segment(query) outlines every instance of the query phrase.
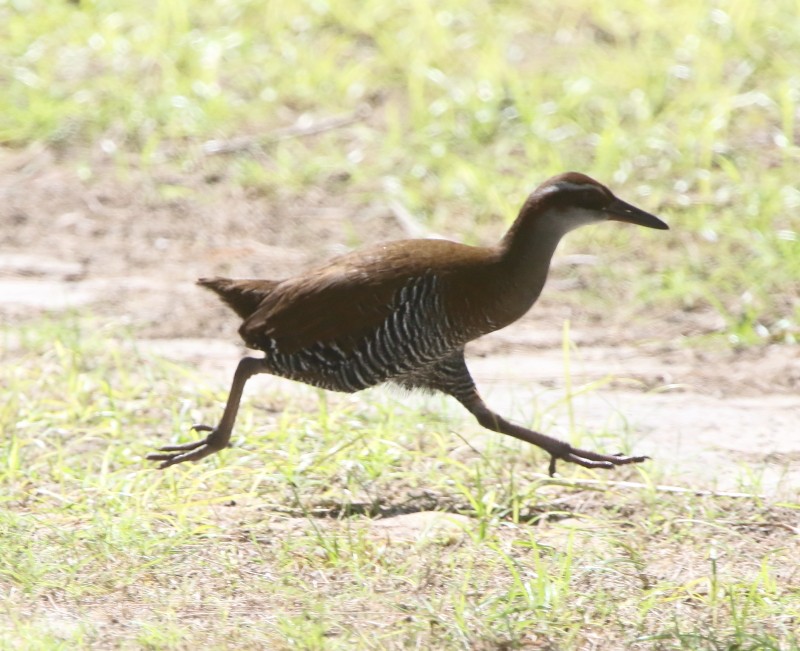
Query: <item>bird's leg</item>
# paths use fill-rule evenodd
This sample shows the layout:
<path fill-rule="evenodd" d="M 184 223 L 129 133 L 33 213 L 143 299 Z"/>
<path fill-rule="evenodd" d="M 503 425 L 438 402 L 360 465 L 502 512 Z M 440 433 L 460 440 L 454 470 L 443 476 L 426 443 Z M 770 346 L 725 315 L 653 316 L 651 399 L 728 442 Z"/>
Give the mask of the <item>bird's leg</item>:
<path fill-rule="evenodd" d="M 152 453 L 147 455 L 147 460 L 160 461 L 159 469 L 163 469 L 173 465 L 187 461 L 196 461 L 219 451 L 228 446 L 237 414 L 245 383 L 251 376 L 265 371 L 263 359 L 246 357 L 240 361 L 235 372 L 225 409 L 219 424 L 215 427 L 199 424 L 191 428 L 196 431 L 210 432 L 204 439 L 184 444 L 163 446 L 158 449 L 164 453 Z"/>
<path fill-rule="evenodd" d="M 615 466 L 642 462 L 649 458 L 645 456 L 608 455 L 576 448 L 564 441 L 511 423 L 488 408 L 480 397 L 464 360 L 463 352 L 459 351 L 426 371 L 423 380 L 417 381 L 417 385 L 441 391 L 454 397 L 468 409 L 482 426 L 493 431 L 509 435 L 542 448 L 550 454 L 549 475 L 554 475 L 557 461 L 561 460 L 574 463 L 589 468 L 611 468 Z"/>
<path fill-rule="evenodd" d="M 628 456 L 620 454 L 608 455 L 573 447 L 568 443 L 559 439 L 511 423 L 489 409 L 476 391 L 471 398 L 464 400 L 456 396 L 475 417 L 482 426 L 494 431 L 509 435 L 542 448 L 551 455 L 549 470 L 550 477 L 555 474 L 556 462 L 560 460 L 574 463 L 587 468 L 611 468 L 615 466 L 644 462 L 648 456 Z"/>

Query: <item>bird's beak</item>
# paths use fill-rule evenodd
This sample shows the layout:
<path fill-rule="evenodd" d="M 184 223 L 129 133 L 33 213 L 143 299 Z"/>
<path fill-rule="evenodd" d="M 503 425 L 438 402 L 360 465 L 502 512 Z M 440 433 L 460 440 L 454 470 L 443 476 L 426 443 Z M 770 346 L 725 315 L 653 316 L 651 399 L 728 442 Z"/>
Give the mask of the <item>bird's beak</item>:
<path fill-rule="evenodd" d="M 659 218 L 619 199 L 615 199 L 612 203 L 607 206 L 604 211 L 607 214 L 609 219 L 661 230 L 666 230 L 670 227 Z"/>

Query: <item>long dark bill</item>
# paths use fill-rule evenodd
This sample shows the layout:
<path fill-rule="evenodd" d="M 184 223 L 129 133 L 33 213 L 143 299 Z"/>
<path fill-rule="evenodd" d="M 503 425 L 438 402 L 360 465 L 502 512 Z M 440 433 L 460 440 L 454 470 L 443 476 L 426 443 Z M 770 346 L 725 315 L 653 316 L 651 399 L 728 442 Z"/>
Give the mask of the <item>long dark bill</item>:
<path fill-rule="evenodd" d="M 608 213 L 609 219 L 630 223 L 650 228 L 664 230 L 668 230 L 669 226 L 659 218 L 619 199 L 616 199 L 606 207 L 604 212 Z"/>

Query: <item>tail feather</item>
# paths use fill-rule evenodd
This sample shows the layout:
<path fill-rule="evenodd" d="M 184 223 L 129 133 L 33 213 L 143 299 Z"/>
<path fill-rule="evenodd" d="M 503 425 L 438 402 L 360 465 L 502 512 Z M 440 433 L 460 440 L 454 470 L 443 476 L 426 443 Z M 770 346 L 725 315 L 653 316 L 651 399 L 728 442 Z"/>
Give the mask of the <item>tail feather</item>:
<path fill-rule="evenodd" d="M 213 278 L 202 278 L 197 281 L 198 284 L 215 292 L 232 309 L 243 319 L 250 317 L 258 308 L 264 299 L 272 292 L 278 281 L 249 279 L 239 280 L 217 277 Z"/>

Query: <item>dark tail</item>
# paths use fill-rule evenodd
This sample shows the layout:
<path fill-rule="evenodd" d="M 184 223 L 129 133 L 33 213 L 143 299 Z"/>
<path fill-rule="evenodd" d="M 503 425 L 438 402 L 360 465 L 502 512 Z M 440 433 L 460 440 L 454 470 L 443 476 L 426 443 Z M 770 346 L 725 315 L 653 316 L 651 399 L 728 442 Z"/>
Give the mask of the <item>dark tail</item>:
<path fill-rule="evenodd" d="M 243 319 L 249 318 L 258 308 L 264 299 L 272 292 L 278 281 L 249 279 L 238 280 L 216 277 L 214 278 L 202 278 L 197 281 L 198 284 L 211 290 L 220 296 L 223 301 Z"/>

